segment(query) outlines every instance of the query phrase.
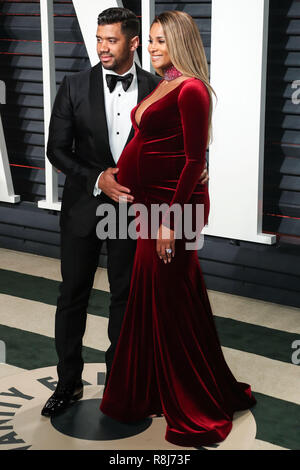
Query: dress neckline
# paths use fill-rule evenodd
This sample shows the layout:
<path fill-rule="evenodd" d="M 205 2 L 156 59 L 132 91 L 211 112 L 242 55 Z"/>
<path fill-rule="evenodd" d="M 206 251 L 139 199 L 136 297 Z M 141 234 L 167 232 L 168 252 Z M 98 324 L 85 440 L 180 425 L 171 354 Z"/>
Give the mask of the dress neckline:
<path fill-rule="evenodd" d="M 190 77 L 186 79 L 180 82 L 181 83 L 164 95 L 160 98 L 159 98 L 148 106 L 145 109 L 142 114 L 140 118 L 139 125 L 137 122 L 135 117 L 137 109 L 138 109 L 143 102 L 145 100 L 149 98 L 159 87 L 162 84 L 163 80 L 158 83 L 158 84 L 149 95 L 148 95 L 136 106 L 133 117 L 137 129 L 141 129 L 140 128 L 142 121 L 142 119 L 145 113 L 151 106 L 160 101 L 171 94 L 174 91 L 178 89 L 181 85 L 187 81 L 197 79 L 194 77 Z"/>

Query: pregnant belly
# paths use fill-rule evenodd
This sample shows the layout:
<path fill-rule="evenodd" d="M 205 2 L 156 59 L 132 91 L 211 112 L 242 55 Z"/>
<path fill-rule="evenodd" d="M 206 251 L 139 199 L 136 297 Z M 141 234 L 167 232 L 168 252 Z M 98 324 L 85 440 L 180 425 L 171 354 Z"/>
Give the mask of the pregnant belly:
<path fill-rule="evenodd" d="M 139 181 L 138 168 L 139 170 L 138 159 L 139 154 L 137 142 L 134 137 L 124 149 L 119 159 L 117 164 L 117 168 L 119 168 L 119 172 L 117 174 L 117 179 L 118 183 L 130 189 L 133 196 L 138 192 L 140 184 Z"/>
<path fill-rule="evenodd" d="M 176 156 L 174 151 L 171 156 L 155 153 L 153 154 L 146 151 L 138 132 L 124 149 L 118 161 L 117 166 L 120 170 L 117 174 L 117 182 L 129 189 L 134 197 L 134 203 L 155 204 L 170 203 L 174 195 L 182 169 L 185 163 L 185 157 L 180 154 Z M 197 184 L 193 194 L 188 202 L 193 205 L 193 213 L 197 204 L 203 204 L 204 212 L 204 224 L 207 224 L 210 207 L 210 204 L 207 184 L 203 185 Z M 192 218 L 194 219 L 194 213 Z"/>

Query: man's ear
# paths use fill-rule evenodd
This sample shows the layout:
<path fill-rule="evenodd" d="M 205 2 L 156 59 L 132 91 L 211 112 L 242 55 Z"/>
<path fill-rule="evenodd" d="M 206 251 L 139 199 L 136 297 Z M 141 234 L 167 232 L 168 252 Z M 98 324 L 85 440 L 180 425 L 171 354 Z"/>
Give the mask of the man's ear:
<path fill-rule="evenodd" d="M 135 51 L 138 48 L 139 44 L 139 36 L 136 36 L 132 38 L 130 42 L 131 42 L 130 49 L 131 51 Z"/>

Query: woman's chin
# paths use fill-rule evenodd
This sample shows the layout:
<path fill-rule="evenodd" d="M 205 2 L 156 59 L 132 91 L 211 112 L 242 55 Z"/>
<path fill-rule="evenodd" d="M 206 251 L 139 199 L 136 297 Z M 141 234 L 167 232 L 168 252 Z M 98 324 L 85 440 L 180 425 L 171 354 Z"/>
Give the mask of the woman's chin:
<path fill-rule="evenodd" d="M 156 63 L 155 64 L 152 60 L 151 63 L 153 67 L 156 72 L 160 69 L 159 68 Z"/>
<path fill-rule="evenodd" d="M 152 62 L 152 67 L 153 65 L 154 70 L 158 75 L 163 76 L 162 68 L 158 67 L 157 65 Z"/>

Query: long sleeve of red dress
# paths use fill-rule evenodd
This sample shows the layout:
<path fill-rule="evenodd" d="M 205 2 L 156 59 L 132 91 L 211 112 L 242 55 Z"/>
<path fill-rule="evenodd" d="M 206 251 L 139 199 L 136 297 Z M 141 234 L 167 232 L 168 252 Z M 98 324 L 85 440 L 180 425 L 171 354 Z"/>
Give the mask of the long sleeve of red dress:
<path fill-rule="evenodd" d="M 169 205 L 170 208 L 174 203 L 180 204 L 182 210 L 191 197 L 199 180 L 201 174 L 205 166 L 205 156 L 207 145 L 210 98 L 206 86 L 199 80 L 188 81 L 180 91 L 178 97 L 178 106 L 181 118 L 184 141 L 184 150 L 186 161 L 179 178 L 175 192 Z M 169 211 L 164 215 L 163 224 L 173 228 L 172 222 L 168 223 Z"/>

